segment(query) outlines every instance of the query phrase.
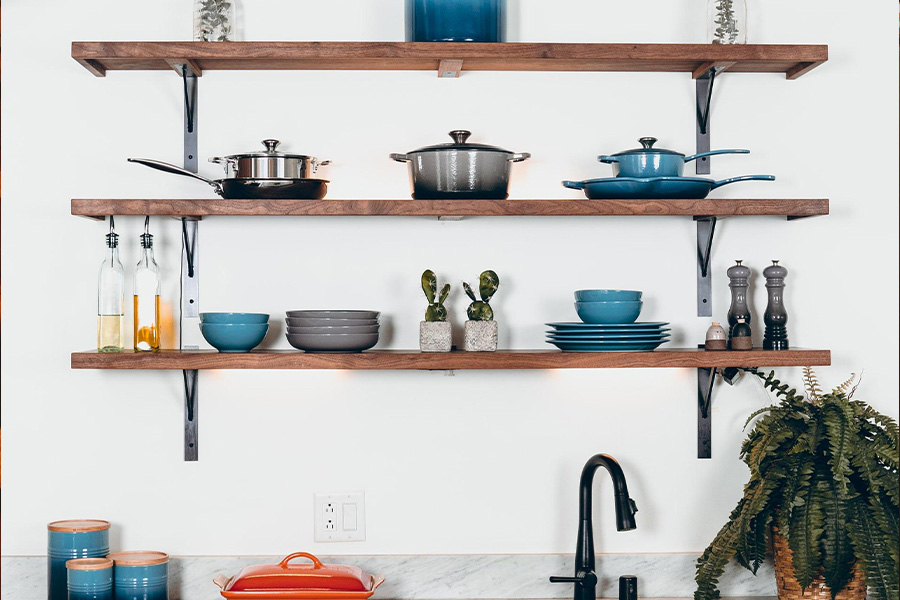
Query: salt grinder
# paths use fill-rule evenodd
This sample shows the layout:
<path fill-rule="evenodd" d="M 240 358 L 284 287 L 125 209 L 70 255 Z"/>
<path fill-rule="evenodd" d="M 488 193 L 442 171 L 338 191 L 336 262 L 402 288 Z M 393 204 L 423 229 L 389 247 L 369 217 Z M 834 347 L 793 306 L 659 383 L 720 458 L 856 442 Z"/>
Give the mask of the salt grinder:
<path fill-rule="evenodd" d="M 732 297 L 731 304 L 727 317 L 729 325 L 729 347 L 731 341 L 734 336 L 734 328 L 739 319 L 743 319 L 745 323 L 749 326 L 751 320 L 751 316 L 747 302 L 747 293 L 749 285 L 749 278 L 751 274 L 751 268 L 742 265 L 742 260 L 737 260 L 735 265 L 731 267 L 726 271 L 730 281 L 729 285 Z"/>
<path fill-rule="evenodd" d="M 767 350 L 789 350 L 788 334 L 786 328 L 788 317 L 784 304 L 783 293 L 785 285 L 784 279 L 789 271 L 782 266 L 778 265 L 778 261 L 773 261 L 772 265 L 763 270 L 763 274 L 766 279 L 766 285 L 768 296 L 768 304 L 764 315 L 765 331 L 763 343 L 763 348 Z"/>

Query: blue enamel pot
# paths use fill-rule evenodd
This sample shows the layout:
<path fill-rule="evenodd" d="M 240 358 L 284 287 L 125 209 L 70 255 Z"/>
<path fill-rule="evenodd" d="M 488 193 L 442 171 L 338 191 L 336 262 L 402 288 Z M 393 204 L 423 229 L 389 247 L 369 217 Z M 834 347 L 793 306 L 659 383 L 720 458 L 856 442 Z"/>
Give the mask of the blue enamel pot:
<path fill-rule="evenodd" d="M 109 522 L 101 520 L 65 520 L 48 523 L 48 600 L 67 600 L 67 575 L 66 562 L 73 559 L 105 557 L 109 552 Z"/>
<path fill-rule="evenodd" d="M 162 552 L 152 551 L 133 551 L 110 554 L 109 558 L 114 561 L 114 600 L 168 600 L 168 555 Z"/>
<path fill-rule="evenodd" d="M 106 558 L 85 558 L 71 560 L 66 562 L 67 576 L 68 600 L 113 600 L 113 560 Z"/>
<path fill-rule="evenodd" d="M 506 35 L 506 0 L 406 0 L 406 42 L 504 42 Z"/>
<path fill-rule="evenodd" d="M 685 163 L 704 157 L 723 154 L 749 154 L 750 150 L 742 149 L 725 149 L 700 153 L 688 156 L 671 150 L 652 148 L 658 140 L 652 137 L 639 138 L 642 148 L 625 151 L 614 155 L 602 155 L 597 158 L 600 162 L 611 164 L 615 176 L 640 178 L 663 177 L 679 177 L 683 175 Z"/>

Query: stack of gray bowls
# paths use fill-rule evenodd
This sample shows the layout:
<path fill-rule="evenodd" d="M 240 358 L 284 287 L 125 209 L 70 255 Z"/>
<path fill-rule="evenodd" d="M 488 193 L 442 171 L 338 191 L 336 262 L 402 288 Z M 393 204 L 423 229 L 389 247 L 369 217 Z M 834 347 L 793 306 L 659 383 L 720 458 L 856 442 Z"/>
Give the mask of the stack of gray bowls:
<path fill-rule="evenodd" d="M 287 338 L 290 344 L 295 348 L 309 352 L 360 352 L 371 348 L 377 344 L 379 336 L 379 312 L 363 310 L 294 310 L 286 312 Z"/>

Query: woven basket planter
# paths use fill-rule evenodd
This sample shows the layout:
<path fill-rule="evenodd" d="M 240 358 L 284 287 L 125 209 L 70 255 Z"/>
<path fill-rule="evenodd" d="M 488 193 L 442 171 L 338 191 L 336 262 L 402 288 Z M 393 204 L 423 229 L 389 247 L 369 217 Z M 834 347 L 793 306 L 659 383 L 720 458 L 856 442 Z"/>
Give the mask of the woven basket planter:
<path fill-rule="evenodd" d="M 779 600 L 832 600 L 831 592 L 821 576 L 815 578 L 807 588 L 802 589 L 794 574 L 792 559 L 792 552 L 786 539 L 778 533 L 777 528 L 773 528 L 774 566 L 778 596 Z M 849 581 L 845 588 L 835 596 L 836 600 L 866 600 L 867 590 L 864 577 L 858 568 L 854 567 Z"/>

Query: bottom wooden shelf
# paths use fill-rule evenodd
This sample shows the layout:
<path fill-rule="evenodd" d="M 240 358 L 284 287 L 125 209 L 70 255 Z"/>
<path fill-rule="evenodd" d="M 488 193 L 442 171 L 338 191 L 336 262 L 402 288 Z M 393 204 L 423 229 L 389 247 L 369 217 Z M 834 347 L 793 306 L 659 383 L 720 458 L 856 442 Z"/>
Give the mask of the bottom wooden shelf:
<path fill-rule="evenodd" d="M 72 369 L 204 370 L 217 369 L 314 370 L 471 370 L 558 369 L 645 368 L 698 368 L 816 366 L 831 365 L 830 350 L 794 349 L 779 352 L 757 349 L 749 351 L 707 351 L 700 349 L 667 348 L 644 352 L 566 353 L 554 350 L 503 350 L 487 353 L 456 351 L 448 353 L 424 353 L 417 350 L 376 350 L 359 353 L 307 353 L 294 350 L 265 350 L 239 354 L 229 354 L 208 350 L 165 350 L 155 353 L 141 353 L 130 351 L 120 353 L 76 352 L 71 355 Z"/>

